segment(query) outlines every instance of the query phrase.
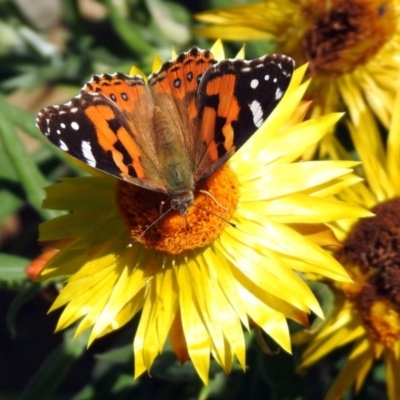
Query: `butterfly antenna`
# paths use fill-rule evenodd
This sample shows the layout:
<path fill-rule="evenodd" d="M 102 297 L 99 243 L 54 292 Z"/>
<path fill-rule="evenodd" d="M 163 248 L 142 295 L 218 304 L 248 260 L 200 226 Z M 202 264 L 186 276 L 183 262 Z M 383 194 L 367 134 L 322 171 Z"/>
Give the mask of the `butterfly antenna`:
<path fill-rule="evenodd" d="M 237 225 L 233 223 L 221 216 L 215 213 L 198 206 L 194 204 L 191 204 L 191 206 L 217 217 L 221 219 L 232 227 L 235 228 L 237 227 Z M 221 207 L 224 208 L 226 207 Z"/>
<path fill-rule="evenodd" d="M 134 244 L 141 238 L 156 224 L 167 214 L 174 208 L 172 207 L 171 207 L 165 211 L 166 212 L 161 213 L 162 209 L 162 207 L 165 202 L 162 202 L 160 206 L 160 213 L 159 217 L 155 220 L 148 226 L 146 228 L 137 238 L 136 237 L 132 244 Z"/>

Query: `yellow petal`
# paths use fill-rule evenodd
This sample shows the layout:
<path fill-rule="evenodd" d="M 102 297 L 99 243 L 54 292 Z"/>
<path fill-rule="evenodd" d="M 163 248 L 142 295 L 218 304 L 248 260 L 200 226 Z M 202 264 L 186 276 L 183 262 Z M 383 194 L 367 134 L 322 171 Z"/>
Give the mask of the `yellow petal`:
<path fill-rule="evenodd" d="M 355 346 L 349 357 L 348 361 L 344 367 L 341 371 L 339 375 L 335 380 L 325 398 L 327 400 L 335 400 L 342 397 L 345 393 L 351 386 L 356 380 L 359 373 L 365 366 L 365 364 L 371 364 L 370 361 L 373 356 L 370 351 L 368 339 L 367 341 L 366 339 L 361 342 Z"/>
<path fill-rule="evenodd" d="M 236 59 L 244 59 L 245 57 L 245 45 L 243 45 L 237 54 L 235 58 Z"/>
<path fill-rule="evenodd" d="M 152 69 L 153 74 L 155 72 L 156 72 L 160 70 L 163 64 L 163 62 L 159 56 L 155 56 L 153 60 Z M 171 51 L 174 52 L 174 50 Z M 146 79 L 147 81 L 147 76 Z"/>
<path fill-rule="evenodd" d="M 191 278 L 187 268 L 177 268 L 176 272 L 178 284 L 180 288 L 179 295 L 179 301 L 181 312 L 182 325 L 186 340 L 189 354 L 195 368 L 203 382 L 206 384 L 208 383 L 208 375 L 210 359 L 211 340 L 207 331 L 201 318 L 201 311 L 196 301 L 193 301 L 196 297 L 192 290 L 190 283 L 191 282 Z"/>
<path fill-rule="evenodd" d="M 285 350 L 289 353 L 291 353 L 291 348 L 289 331 L 285 316 L 277 311 L 272 309 L 258 299 L 242 286 L 239 285 L 238 287 L 241 294 L 246 300 L 247 313 L 258 326 L 259 326 Z"/>
<path fill-rule="evenodd" d="M 316 161 L 312 162 L 308 162 L 288 164 L 273 164 L 263 167 L 259 166 L 250 176 L 241 176 L 242 185 L 241 192 L 241 201 L 252 201 L 263 200 L 280 197 L 289 194 L 297 192 L 304 191 L 326 184 L 330 181 L 350 173 L 353 170 L 349 169 L 355 163 L 346 163 Z M 251 174 L 247 168 L 247 174 Z"/>
<path fill-rule="evenodd" d="M 234 25 L 226 27 L 221 26 L 217 27 L 200 28 L 194 29 L 194 33 L 210 38 L 217 38 L 219 37 L 225 40 L 229 40 L 242 42 L 249 40 L 254 40 L 271 39 L 271 35 L 259 29 L 238 25 Z"/>
<path fill-rule="evenodd" d="M 256 239 L 249 235 L 244 235 L 236 230 L 231 230 L 231 238 L 224 234 L 224 241 L 221 236 L 220 241 L 226 250 L 226 256 L 231 259 L 236 268 L 233 271 L 235 278 L 245 286 L 251 286 L 255 285 L 288 302 L 300 309 L 306 312 L 310 309 L 317 313 L 321 313 L 318 303 L 307 285 L 289 268 L 282 262 L 282 258 L 273 252 L 263 248 L 263 254 L 258 253 L 261 247 Z M 242 241 L 247 242 L 245 247 Z M 290 287 L 290 292 L 285 288 Z"/>
<path fill-rule="evenodd" d="M 400 359 L 399 354 L 389 350 L 387 350 L 385 360 L 385 366 L 386 380 L 388 396 L 389 400 L 398 400 L 400 397 L 400 382 L 399 378 L 400 364 Z M 397 344 L 397 348 L 400 346 Z"/>
<path fill-rule="evenodd" d="M 213 53 L 216 60 L 219 61 L 223 60 L 225 57 L 223 45 L 221 40 L 219 38 L 213 45 L 211 48 L 211 50 Z"/>
<path fill-rule="evenodd" d="M 217 279 L 219 285 L 225 296 L 229 301 L 244 326 L 249 330 L 248 318 L 240 295 L 233 283 L 235 279 L 232 273 L 231 266 L 227 260 L 221 256 L 218 244 L 216 248 L 215 245 L 209 247 L 204 253 L 204 257 L 207 261 L 207 264 L 210 270 L 209 273 L 214 275 L 214 279 Z"/>

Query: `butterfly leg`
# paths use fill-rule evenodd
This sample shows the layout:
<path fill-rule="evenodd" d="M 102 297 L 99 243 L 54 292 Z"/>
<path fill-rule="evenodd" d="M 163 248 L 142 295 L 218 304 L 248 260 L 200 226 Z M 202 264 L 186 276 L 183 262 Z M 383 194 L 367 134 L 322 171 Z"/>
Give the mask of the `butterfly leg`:
<path fill-rule="evenodd" d="M 160 216 L 161 216 L 163 212 L 163 208 L 165 204 L 165 201 L 161 201 L 160 204 L 159 212 Z"/>
<path fill-rule="evenodd" d="M 187 232 L 190 232 L 190 227 L 188 223 L 187 216 L 187 214 L 182 215 L 184 216 L 185 226 Z"/>

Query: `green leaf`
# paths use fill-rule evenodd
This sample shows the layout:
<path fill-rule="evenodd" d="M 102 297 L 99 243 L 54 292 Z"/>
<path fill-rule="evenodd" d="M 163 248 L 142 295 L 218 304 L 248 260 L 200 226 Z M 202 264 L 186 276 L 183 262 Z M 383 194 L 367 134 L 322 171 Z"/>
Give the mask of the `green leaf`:
<path fill-rule="evenodd" d="M 80 175 L 82 174 L 82 169 L 72 162 L 70 157 L 69 157 L 49 141 L 40 131 L 35 124 L 35 116 L 31 113 L 23 109 L 8 103 L 4 96 L 0 95 L 0 109 L 11 121 L 28 135 L 41 143 L 41 145 L 53 155 L 59 159 L 75 172 Z M 1 171 L 0 176 L 2 176 Z"/>
<path fill-rule="evenodd" d="M 16 335 L 16 319 L 19 311 L 22 306 L 28 302 L 37 295 L 37 293 L 46 285 L 37 283 L 33 283 L 29 285 L 28 289 L 25 290 L 16 297 L 11 304 L 7 312 L 7 318 L 6 316 L 7 323 L 7 327 L 13 337 Z"/>
<path fill-rule="evenodd" d="M 95 399 L 96 391 L 95 387 L 91 384 L 88 384 L 83 388 L 75 395 L 69 400 L 82 400 Z"/>
<path fill-rule="evenodd" d="M 13 193 L 5 190 L 0 190 L 0 205 L 1 203 L 0 212 L 0 225 L 2 225 L 5 219 L 16 212 L 24 203 L 24 201 Z M 2 187 L 1 183 L 0 184 Z"/>
<path fill-rule="evenodd" d="M 44 399 L 48 398 L 65 378 L 75 363 L 85 351 L 88 338 L 88 333 L 83 334 L 74 339 L 73 337 L 76 327 L 73 327 L 64 333 L 64 342 L 46 358 L 35 375 L 31 379 L 18 400 Z"/>
<path fill-rule="evenodd" d="M 160 32 L 160 38 L 164 39 L 166 46 L 170 43 L 174 43 L 181 46 L 189 42 L 191 35 L 188 25 L 190 18 L 186 10 L 178 5 L 159 0 L 146 0 L 147 7 L 152 17 L 152 23 L 149 25 L 153 32 Z M 178 22 L 177 16 L 183 21 L 185 22 Z"/>
<path fill-rule="evenodd" d="M 226 388 L 229 383 L 228 381 L 229 379 L 225 372 L 219 372 L 210 380 L 208 386 L 203 386 L 200 392 L 199 396 L 199 400 L 206 400 L 212 398 L 224 398 L 226 395 Z"/>
<path fill-rule="evenodd" d="M 118 332 L 114 332 L 109 336 L 113 338 L 112 347 L 104 353 L 95 355 L 96 362 L 93 369 L 91 380 L 72 400 L 82 400 L 90 398 L 96 398 L 96 400 L 120 399 L 122 400 L 131 398 L 128 394 L 132 389 L 140 384 L 140 380 L 134 380 L 132 374 L 132 328 L 132 322 Z M 89 397 L 92 392 L 96 393 L 96 397 Z"/>
<path fill-rule="evenodd" d="M 132 344 L 130 343 L 127 345 L 122 346 L 118 347 L 115 347 L 104 353 L 97 355 L 96 358 L 97 360 L 114 364 L 118 364 L 125 363 L 130 361 L 132 357 Z"/>
<path fill-rule="evenodd" d="M 2 140 L 4 149 L 12 164 L 24 188 L 29 203 L 46 219 L 54 217 L 58 215 L 58 213 L 50 210 L 45 210 L 41 208 L 42 201 L 45 195 L 44 187 L 49 185 L 48 181 L 41 173 L 31 157 L 25 148 L 14 126 L 5 113 L 4 115 L 4 111 L 0 117 L 0 133 Z"/>
<path fill-rule="evenodd" d="M 4 96 L 0 95 L 0 109 L 3 114 L 13 123 L 20 128 L 27 134 L 37 140 L 45 147 L 49 149 L 53 152 L 57 149 L 40 131 L 35 125 L 35 118 L 33 114 L 23 109 L 13 105 L 8 102 Z M 63 154 L 62 152 L 59 153 Z"/>
<path fill-rule="evenodd" d="M 155 360 L 151 369 L 152 376 L 172 382 L 191 382 L 200 383 L 199 376 L 191 360 L 186 361 L 183 365 L 178 361 L 175 353 L 171 350 L 166 350 L 167 344 L 164 348 L 162 353 Z M 221 371 L 221 367 L 215 360 L 211 360 L 210 365 L 209 372 L 210 378 Z M 241 368 L 238 363 L 234 362 L 232 369 L 234 371 Z"/>
<path fill-rule="evenodd" d="M 7 217 L 15 213 L 24 203 L 24 194 L 17 176 L 16 172 L 9 159 L 6 153 L 0 149 L 0 158 L 1 162 L 0 175 L 0 226 Z"/>
<path fill-rule="evenodd" d="M 323 282 L 315 281 L 307 281 L 308 286 L 310 287 L 317 299 L 321 307 L 325 317 L 325 320 L 320 318 L 316 318 L 312 323 L 309 329 L 310 332 L 316 332 L 323 326 L 325 322 L 332 314 L 335 309 L 335 300 L 336 298 L 332 286 L 329 285 Z"/>
<path fill-rule="evenodd" d="M 304 384 L 301 376 L 295 373 L 295 369 L 293 356 L 282 351 L 281 351 L 274 355 L 266 355 L 259 350 L 258 357 L 259 366 L 254 366 L 255 369 L 259 368 L 259 370 L 261 377 L 271 388 L 272 395 L 271 400 L 299 400 L 304 398 Z"/>
<path fill-rule="evenodd" d="M 110 13 L 111 21 L 115 30 L 121 39 L 130 48 L 135 52 L 143 56 L 151 56 L 155 55 L 155 49 L 149 45 L 145 38 L 144 32 L 142 27 L 134 23 L 126 18 L 118 7 L 116 2 L 112 0 L 104 0 Z"/>
<path fill-rule="evenodd" d="M 27 278 L 25 271 L 25 269 L 30 262 L 29 259 L 13 255 L 8 254 L 0 253 L 0 280 L 7 282 L 9 284 L 25 281 Z"/>
<path fill-rule="evenodd" d="M 63 15 L 63 19 L 68 26 L 75 29 L 79 29 L 84 22 L 81 15 L 79 8 L 78 2 L 75 0 L 64 0 L 60 3 L 62 4 Z"/>

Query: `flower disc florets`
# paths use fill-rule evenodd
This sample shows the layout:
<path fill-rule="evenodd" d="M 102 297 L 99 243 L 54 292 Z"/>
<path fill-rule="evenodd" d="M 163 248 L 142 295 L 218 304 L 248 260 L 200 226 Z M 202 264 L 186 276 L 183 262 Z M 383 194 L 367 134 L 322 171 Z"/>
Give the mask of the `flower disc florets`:
<path fill-rule="evenodd" d="M 396 19 L 394 7 L 376 0 L 367 1 L 363 0 L 350 1 L 344 0 L 335 0 L 330 7 L 324 2 L 304 6 L 303 13 L 312 23 L 304 38 L 303 42 L 306 53 L 306 58 L 310 63 L 311 69 L 315 72 L 323 73 L 330 76 L 352 72 L 355 68 L 368 62 L 396 32 Z"/>
<path fill-rule="evenodd" d="M 184 215 L 173 209 L 160 218 L 160 215 L 171 208 L 170 201 L 167 195 L 148 190 L 120 180 L 117 185 L 116 202 L 120 213 L 131 234 L 132 238 L 144 244 L 146 248 L 153 249 L 170 254 L 178 254 L 184 251 L 203 247 L 211 243 L 221 234 L 237 207 L 240 195 L 238 179 L 228 164 L 204 181 L 200 183 L 194 193 L 194 204 L 188 208 L 188 212 Z"/>
<path fill-rule="evenodd" d="M 391 348 L 400 338 L 400 206 L 400 199 L 396 198 L 379 204 L 371 210 L 377 215 L 371 218 L 360 220 L 353 229 L 345 242 L 343 247 L 337 254 L 338 259 L 345 265 L 351 265 L 349 272 L 355 280 L 355 284 L 347 284 L 343 286 L 344 292 L 350 300 L 354 302 L 371 336 L 375 342 L 379 342 Z"/>

